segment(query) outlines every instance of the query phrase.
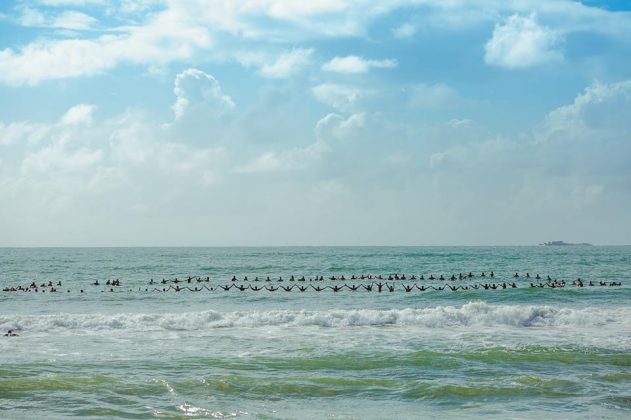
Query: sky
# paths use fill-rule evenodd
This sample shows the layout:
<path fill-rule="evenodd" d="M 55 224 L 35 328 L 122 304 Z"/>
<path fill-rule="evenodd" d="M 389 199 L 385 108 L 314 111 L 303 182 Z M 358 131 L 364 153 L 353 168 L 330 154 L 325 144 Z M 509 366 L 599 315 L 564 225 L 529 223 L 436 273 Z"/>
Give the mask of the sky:
<path fill-rule="evenodd" d="M 0 246 L 244 246 L 345 245 L 532 245 L 551 240 L 631 245 L 631 1 L 439 0 L 4 0 L 0 2 Z"/>

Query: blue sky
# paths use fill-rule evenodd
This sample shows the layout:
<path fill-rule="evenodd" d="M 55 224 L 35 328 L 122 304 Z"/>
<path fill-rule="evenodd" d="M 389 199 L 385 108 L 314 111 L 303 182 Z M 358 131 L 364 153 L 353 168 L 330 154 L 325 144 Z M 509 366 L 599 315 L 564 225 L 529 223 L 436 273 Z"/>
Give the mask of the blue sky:
<path fill-rule="evenodd" d="M 315 0 L 308 2 L 277 0 L 186 1 L 164 0 L 26 0 L 0 2 L 0 246 L 270 245 L 495 245 L 530 244 L 559 239 L 602 244 L 629 244 L 631 236 L 631 32 L 631 1 L 383 0 Z"/>

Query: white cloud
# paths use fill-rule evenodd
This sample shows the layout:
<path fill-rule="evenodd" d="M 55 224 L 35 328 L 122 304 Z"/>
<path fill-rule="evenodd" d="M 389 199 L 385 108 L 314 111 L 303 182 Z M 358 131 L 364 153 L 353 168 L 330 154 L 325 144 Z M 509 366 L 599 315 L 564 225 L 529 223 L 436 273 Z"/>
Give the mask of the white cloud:
<path fill-rule="evenodd" d="M 315 142 L 303 148 L 297 148 L 281 151 L 268 151 L 261 154 L 247 163 L 236 167 L 234 171 L 238 173 L 262 173 L 295 170 L 302 169 L 311 165 L 333 150 L 337 142 L 350 138 L 354 133 L 365 125 L 365 114 L 359 113 L 345 118 L 337 114 L 328 114 L 317 122 L 315 129 Z"/>
<path fill-rule="evenodd" d="M 176 75 L 174 86 L 174 93 L 176 96 L 176 101 L 172 107 L 176 119 L 181 118 L 192 101 L 209 105 L 216 115 L 236 107 L 231 97 L 223 93 L 220 84 L 212 75 L 205 73 L 198 69 L 190 68 Z"/>
<path fill-rule="evenodd" d="M 30 27 L 35 27 L 46 26 L 48 19 L 44 14 L 38 10 L 30 7 L 23 7 L 19 9 L 21 13 L 17 19 L 17 23 L 23 26 Z"/>
<path fill-rule="evenodd" d="M 91 28 L 97 21 L 96 19 L 90 16 L 80 12 L 74 11 L 67 11 L 55 17 L 53 22 L 51 26 L 55 28 L 69 29 L 74 30 L 86 30 Z"/>
<path fill-rule="evenodd" d="M 290 51 L 282 53 L 274 62 L 263 65 L 260 70 L 261 75 L 267 78 L 286 78 L 296 72 L 301 68 L 309 63 L 311 55 L 313 54 L 313 49 L 294 49 Z"/>
<path fill-rule="evenodd" d="M 504 24 L 496 25 L 491 39 L 485 44 L 485 60 L 487 64 L 496 65 L 509 68 L 519 68 L 558 62 L 563 59 L 563 55 L 559 48 L 561 41 L 561 35 L 552 29 L 542 26 L 537 23 L 534 15 L 524 17 L 512 14 Z"/>
<path fill-rule="evenodd" d="M 337 56 L 322 66 L 322 70 L 326 71 L 342 73 L 364 73 L 368 71 L 372 68 L 393 68 L 397 66 L 397 61 L 393 59 L 375 60 L 369 60 L 353 55 L 343 57 Z"/>
<path fill-rule="evenodd" d="M 224 34 L 253 43 L 252 49 L 257 50 L 265 41 L 283 49 L 290 39 L 292 43 L 339 36 L 368 37 L 369 28 L 374 21 L 396 9 L 421 7 L 426 17 L 418 17 L 393 29 L 393 35 L 401 37 L 409 36 L 425 22 L 441 22 L 453 29 L 484 23 L 499 16 L 514 15 L 505 22 L 497 26 L 486 47 L 486 63 L 513 68 L 559 61 L 563 56 L 559 48 L 562 38 L 570 33 L 580 31 L 603 33 L 627 41 L 631 35 L 628 12 L 615 12 L 564 0 L 549 2 L 509 2 L 493 0 L 472 6 L 470 1 L 406 0 L 371 2 L 360 0 L 322 0 L 307 2 L 288 2 L 284 0 L 240 0 L 216 2 L 209 8 L 207 0 L 165 1 L 159 2 L 126 0 L 114 3 L 97 0 L 40 0 L 39 4 L 50 6 L 76 7 L 100 4 L 111 19 L 103 19 L 96 25 L 94 18 L 78 11 L 66 11 L 55 17 L 59 9 L 34 10 L 32 1 L 17 9 L 23 24 L 32 26 L 64 28 L 68 30 L 92 30 L 76 34 L 60 31 L 47 34 L 23 46 L 0 49 L 0 83 L 15 85 L 35 85 L 43 81 L 93 75 L 103 73 L 122 63 L 142 64 L 155 68 L 172 62 L 189 60 L 204 52 L 206 58 L 213 45 L 212 38 L 224 40 Z M 297 49 L 256 63 L 264 77 L 285 78 L 310 61 L 310 49 Z M 351 73 L 364 72 L 372 68 L 390 68 L 397 65 L 394 60 L 370 60 L 354 56 L 335 58 L 325 65 L 327 70 Z M 129 26 L 107 26 L 112 21 L 124 22 Z M 533 12 L 549 26 L 544 26 L 535 21 Z M 211 53 L 231 55 L 218 49 Z M 92 36 L 97 26 L 101 36 Z M 70 35 L 76 39 L 61 39 Z M 129 12 L 140 14 L 130 17 Z"/>
<path fill-rule="evenodd" d="M 103 152 L 100 150 L 92 150 L 85 148 L 81 148 L 77 150 L 67 150 L 61 143 L 57 143 L 45 147 L 25 157 L 22 163 L 21 169 L 23 173 L 27 173 L 36 172 L 45 174 L 56 171 L 72 172 L 77 171 L 81 171 L 87 168 L 92 167 L 100 161 L 103 157 Z"/>
<path fill-rule="evenodd" d="M 595 83 L 585 89 L 583 93 L 577 96 L 571 104 L 560 107 L 549 113 L 546 123 L 547 136 L 551 136 L 557 131 L 570 132 L 576 135 L 589 128 L 611 129 L 620 128 L 631 130 L 631 80 L 626 80 L 609 84 Z"/>
<path fill-rule="evenodd" d="M 123 62 L 150 64 L 160 64 L 191 57 L 196 48 L 209 48 L 211 40 L 207 29 L 188 22 L 186 16 L 182 16 L 167 10 L 155 15 L 147 25 L 118 28 L 117 34 L 106 34 L 93 39 L 37 40 L 16 51 L 9 48 L 0 51 L 0 81 L 12 85 L 21 85 L 26 84 L 35 85 L 45 80 L 94 75 L 105 71 Z"/>
<path fill-rule="evenodd" d="M 100 4 L 104 4 L 109 0 L 38 0 L 41 4 L 49 6 L 80 6 Z"/>
<path fill-rule="evenodd" d="M 359 129 L 364 127 L 366 123 L 366 117 L 364 113 L 353 114 L 346 118 L 338 114 L 332 113 L 328 114 L 317 122 L 315 130 L 317 139 L 322 142 L 341 141 L 348 139 L 354 133 Z"/>
<path fill-rule="evenodd" d="M 432 85 L 420 84 L 415 85 L 408 90 L 410 106 L 417 108 L 428 109 L 452 108 L 462 102 L 462 98 L 456 90 L 450 86 L 440 83 Z"/>
<path fill-rule="evenodd" d="M 97 21 L 95 18 L 79 11 L 65 11 L 58 14 L 50 13 L 46 13 L 31 7 L 26 6 L 18 8 L 20 15 L 15 19 L 20 26 L 76 30 L 87 30 L 94 26 Z"/>
<path fill-rule="evenodd" d="M 299 148 L 277 152 L 272 151 L 263 153 L 249 162 L 243 165 L 239 165 L 235 167 L 235 172 L 240 173 L 259 173 L 284 171 L 300 169 L 310 165 L 313 160 L 319 159 L 326 149 L 326 145 L 316 142 L 304 148 Z"/>
<path fill-rule="evenodd" d="M 0 122 L 0 145 L 11 145 L 23 142 L 32 143 L 36 143 L 43 139 L 50 130 L 49 126 L 42 124 L 36 124 L 25 121 L 21 121 L 17 122 L 11 122 L 7 124 Z"/>
<path fill-rule="evenodd" d="M 395 37 L 400 39 L 409 38 L 416 34 L 417 30 L 416 26 L 415 26 L 410 23 L 404 23 L 399 26 L 393 29 L 393 34 Z"/>
<path fill-rule="evenodd" d="M 63 115 L 61 119 L 61 123 L 66 125 L 79 124 L 91 124 L 94 111 L 95 111 L 96 107 L 92 105 L 84 104 L 79 104 L 71 108 Z"/>
<path fill-rule="evenodd" d="M 361 89 L 353 86 L 329 83 L 323 83 L 312 88 L 311 91 L 314 96 L 318 101 L 344 112 L 354 110 L 361 98 L 372 93 L 372 92 L 365 89 Z"/>

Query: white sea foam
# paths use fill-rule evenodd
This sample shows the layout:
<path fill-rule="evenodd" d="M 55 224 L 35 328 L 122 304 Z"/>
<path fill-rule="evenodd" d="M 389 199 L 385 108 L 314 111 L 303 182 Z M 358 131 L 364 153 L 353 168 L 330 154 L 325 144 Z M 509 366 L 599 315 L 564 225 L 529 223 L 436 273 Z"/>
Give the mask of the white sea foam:
<path fill-rule="evenodd" d="M 616 327 L 627 331 L 631 330 L 631 308 L 561 308 L 544 305 L 498 305 L 482 302 L 473 302 L 458 306 L 440 306 L 418 309 L 414 308 L 382 310 L 369 309 L 309 311 L 301 310 L 239 311 L 231 312 L 203 311 L 199 312 L 142 314 L 134 313 L 112 314 L 79 314 L 29 315 L 0 315 L 0 329 L 9 329 L 41 332 L 66 330 L 80 332 L 115 330 L 150 331 L 154 330 L 193 331 L 218 328 L 299 327 L 344 328 L 391 326 L 420 327 L 427 329 L 434 329 L 458 327 L 506 327 L 519 328 L 558 327 L 587 328 Z"/>

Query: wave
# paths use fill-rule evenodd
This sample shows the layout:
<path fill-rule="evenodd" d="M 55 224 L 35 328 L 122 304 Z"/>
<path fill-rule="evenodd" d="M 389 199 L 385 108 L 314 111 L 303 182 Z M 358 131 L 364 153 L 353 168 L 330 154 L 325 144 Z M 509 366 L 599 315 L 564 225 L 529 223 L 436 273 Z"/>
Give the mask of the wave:
<path fill-rule="evenodd" d="M 467 327 L 471 326 L 529 328 L 569 326 L 579 328 L 585 328 L 617 325 L 625 329 L 631 318 L 631 308 L 561 308 L 544 305 L 496 305 L 483 302 L 472 302 L 459 306 L 441 306 L 417 309 L 412 308 L 383 310 L 367 309 L 310 311 L 304 310 L 239 311 L 229 312 L 207 311 L 178 313 L 66 314 L 42 315 L 0 315 L 0 329 L 39 331 L 64 330 L 116 330 L 123 329 L 147 331 L 154 330 L 192 331 L 219 328 L 243 327 L 250 328 L 275 326 L 337 328 L 397 326 L 431 328 Z"/>

